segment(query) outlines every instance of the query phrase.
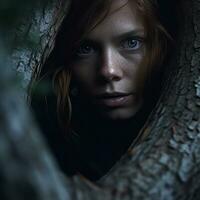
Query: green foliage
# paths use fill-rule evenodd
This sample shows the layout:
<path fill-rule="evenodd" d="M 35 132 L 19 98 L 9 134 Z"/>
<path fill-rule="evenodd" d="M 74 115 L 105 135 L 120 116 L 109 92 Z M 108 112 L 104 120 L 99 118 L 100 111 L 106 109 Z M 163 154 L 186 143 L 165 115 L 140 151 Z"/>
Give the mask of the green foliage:
<path fill-rule="evenodd" d="M 39 9 L 43 8 L 49 3 L 53 1 L 51 0 L 0 0 L 0 40 L 0 41 L 5 44 L 0 45 L 5 47 L 9 54 L 16 48 L 27 49 L 37 50 L 37 47 L 39 43 L 39 31 L 38 27 L 34 25 L 30 26 L 34 13 Z"/>
<path fill-rule="evenodd" d="M 42 81 L 38 84 L 37 82 L 32 85 L 32 91 L 34 91 L 34 95 L 35 95 L 40 98 L 51 94 L 52 92 L 52 84 L 50 82 L 46 81 Z"/>
<path fill-rule="evenodd" d="M 10 29 L 14 27 L 12 26 L 15 26 L 20 18 L 26 17 L 29 13 L 30 9 L 34 9 L 38 4 L 39 3 L 45 3 L 49 0 L 1 0 L 0 3 L 0 27 L 3 28 L 3 31 L 9 30 Z"/>

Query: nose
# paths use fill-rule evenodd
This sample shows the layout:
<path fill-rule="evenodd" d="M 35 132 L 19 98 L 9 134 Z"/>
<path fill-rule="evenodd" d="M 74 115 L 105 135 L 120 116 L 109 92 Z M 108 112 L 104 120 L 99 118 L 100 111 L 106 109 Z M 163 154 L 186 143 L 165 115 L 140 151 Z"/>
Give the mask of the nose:
<path fill-rule="evenodd" d="M 121 67 L 120 56 L 115 49 L 111 48 L 106 48 L 102 53 L 102 55 L 100 65 L 99 74 L 101 78 L 102 79 L 109 82 L 110 81 L 117 81 L 121 80 L 123 76 L 123 72 Z"/>

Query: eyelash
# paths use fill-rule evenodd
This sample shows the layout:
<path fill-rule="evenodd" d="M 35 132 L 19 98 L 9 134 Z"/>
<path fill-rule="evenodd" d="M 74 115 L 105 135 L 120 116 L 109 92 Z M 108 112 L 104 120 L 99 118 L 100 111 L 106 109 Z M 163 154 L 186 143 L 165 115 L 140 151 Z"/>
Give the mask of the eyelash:
<path fill-rule="evenodd" d="M 139 37 L 131 37 L 126 39 L 125 39 L 120 42 L 120 48 L 121 50 L 134 51 L 139 50 L 143 43 L 143 38 Z M 77 51 L 76 50 L 76 55 L 78 55 L 80 57 L 86 57 L 92 55 L 94 55 L 98 50 L 98 49 L 95 44 L 93 44 L 89 42 L 84 42 L 86 43 L 81 44 Z M 133 44 L 129 43 L 132 42 L 133 42 Z"/>
<path fill-rule="evenodd" d="M 139 47 L 141 47 L 143 43 L 143 39 L 138 37 L 137 38 L 135 37 L 131 37 L 127 39 L 126 39 L 121 42 L 120 43 L 121 49 L 127 50 L 130 51 L 135 51 L 139 49 L 141 48 Z M 130 43 L 133 42 L 132 44 Z"/>
<path fill-rule="evenodd" d="M 77 53 L 77 55 L 83 56 L 86 55 L 90 55 L 94 53 L 96 49 L 92 46 L 94 45 L 88 44 L 84 45 L 81 45 L 78 50 Z"/>

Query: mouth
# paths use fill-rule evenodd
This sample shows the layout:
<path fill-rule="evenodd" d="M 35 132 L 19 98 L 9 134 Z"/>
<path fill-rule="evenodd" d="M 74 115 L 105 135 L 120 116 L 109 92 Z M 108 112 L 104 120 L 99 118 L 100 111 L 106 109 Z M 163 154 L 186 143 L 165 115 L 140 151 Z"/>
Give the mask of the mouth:
<path fill-rule="evenodd" d="M 99 95 L 96 96 L 95 101 L 98 105 L 102 105 L 103 106 L 112 108 L 121 107 L 125 106 L 130 100 L 132 96 L 132 93 L 123 93 L 115 92 L 113 93 L 106 93 Z"/>

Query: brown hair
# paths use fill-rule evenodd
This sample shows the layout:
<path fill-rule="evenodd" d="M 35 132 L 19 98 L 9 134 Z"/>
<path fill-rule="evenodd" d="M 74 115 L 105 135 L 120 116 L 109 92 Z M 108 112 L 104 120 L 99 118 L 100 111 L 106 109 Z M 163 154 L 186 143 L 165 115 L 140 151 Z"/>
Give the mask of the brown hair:
<path fill-rule="evenodd" d="M 65 130 L 69 128 L 72 109 L 70 99 L 70 88 L 71 73 L 68 67 L 73 55 L 73 50 L 75 50 L 77 45 L 87 32 L 100 23 L 106 16 L 109 11 L 112 0 L 73 0 L 68 14 L 65 19 L 57 36 L 55 46 L 50 58 L 46 64 L 48 67 L 48 62 L 52 66 L 53 76 L 53 84 L 57 99 L 57 108 L 58 118 L 62 126 Z M 145 87 L 143 83 L 146 82 L 151 81 L 151 78 L 155 71 L 158 71 L 163 62 L 168 50 L 168 41 L 170 40 L 170 36 L 160 21 L 159 8 L 156 0 L 126 0 L 133 3 L 134 8 L 139 16 L 141 16 L 145 28 L 146 40 L 146 55 L 142 65 L 145 66 L 138 76 L 138 87 L 142 87 L 140 91 Z"/>

